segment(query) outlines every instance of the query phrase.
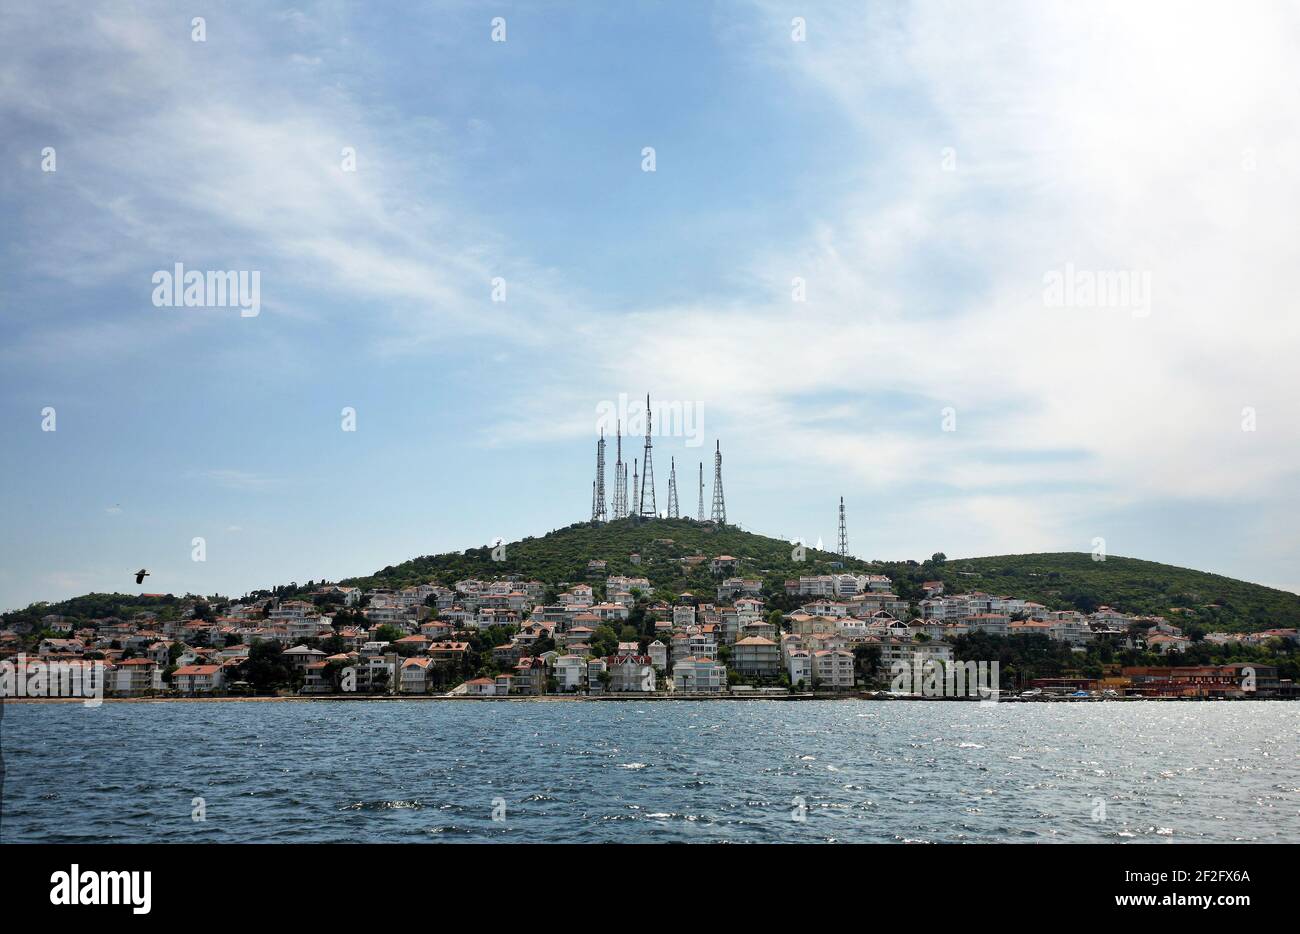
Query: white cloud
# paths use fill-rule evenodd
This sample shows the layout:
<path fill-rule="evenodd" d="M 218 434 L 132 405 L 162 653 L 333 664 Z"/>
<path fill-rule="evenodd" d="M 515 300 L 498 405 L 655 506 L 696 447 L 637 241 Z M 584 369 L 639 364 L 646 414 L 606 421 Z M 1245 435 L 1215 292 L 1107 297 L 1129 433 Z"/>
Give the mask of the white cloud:
<path fill-rule="evenodd" d="M 1088 547 L 1097 515 L 1165 499 L 1248 504 L 1273 496 L 1292 482 L 1300 455 L 1299 317 L 1291 281 L 1300 259 L 1294 228 L 1300 192 L 1300 100 L 1294 93 L 1300 69 L 1293 52 L 1300 12 L 1287 4 L 1259 4 L 1227 15 L 1221 5 L 1024 3 L 989 10 L 970 4 L 812 8 L 807 44 L 789 42 L 785 4 L 761 5 L 753 26 L 736 36 L 756 68 L 783 68 L 798 92 L 841 102 L 845 151 L 865 154 L 856 187 L 824 189 L 817 230 L 753 261 L 750 280 L 765 286 L 772 300 L 641 309 L 610 328 L 639 338 L 596 370 L 546 392 L 504 431 L 555 434 L 557 425 L 534 414 L 564 412 L 563 426 L 587 435 L 592 386 L 649 387 L 660 397 L 703 400 L 719 422 L 763 427 L 751 437 L 751 455 L 815 475 L 850 470 L 864 491 L 923 488 L 897 510 L 897 541 L 914 547 L 917 523 L 935 522 L 934 545 L 952 554 Z M 1069 263 L 1084 270 L 1150 273 L 1154 298 L 1148 317 L 1126 309 L 1045 307 L 1044 275 Z M 941 408 L 958 410 L 957 434 L 939 432 Z M 807 304 L 788 300 L 794 274 L 807 279 Z M 1258 408 L 1259 431 L 1241 431 L 1242 407 Z M 824 406 L 849 404 L 841 419 L 822 418 Z M 944 147 L 955 149 L 957 171 L 943 171 Z M 1293 530 L 1268 548 L 1300 546 Z"/>
<path fill-rule="evenodd" d="M 372 114 L 329 77 L 290 67 L 269 52 L 269 42 L 290 40 L 232 16 L 210 24 L 208 43 L 193 43 L 169 16 L 144 5 L 85 14 L 75 5 L 28 11 L 7 24 L 0 95 L 0 114 L 45 126 L 49 135 L 67 137 L 59 175 L 64 182 L 32 217 L 31 246 L 25 259 L 31 273 L 86 287 L 138 280 L 145 309 L 151 273 L 162 257 L 226 268 L 260 269 L 270 313 L 312 317 L 320 313 L 301 306 L 301 296 L 316 294 L 354 303 L 351 314 L 372 333 L 369 349 L 387 354 L 466 334 L 535 342 L 561 303 L 517 288 L 510 303 L 490 305 L 489 284 L 495 269 L 508 264 L 531 279 L 526 261 L 510 258 L 508 246 L 452 203 L 437 147 L 444 143 L 436 125 Z M 106 325 L 70 321 L 51 312 L 5 349 L 13 357 L 99 351 Z M 157 340 L 194 326 L 185 316 L 172 316 L 150 336 Z M 356 152 L 356 172 L 342 169 L 344 146 Z M 287 21 L 306 27 L 307 19 L 291 10 Z M 114 340 L 114 348 L 128 351 L 131 342 Z M 296 53 L 293 62 L 321 60 Z M 297 306 L 276 297 L 294 295 Z"/>

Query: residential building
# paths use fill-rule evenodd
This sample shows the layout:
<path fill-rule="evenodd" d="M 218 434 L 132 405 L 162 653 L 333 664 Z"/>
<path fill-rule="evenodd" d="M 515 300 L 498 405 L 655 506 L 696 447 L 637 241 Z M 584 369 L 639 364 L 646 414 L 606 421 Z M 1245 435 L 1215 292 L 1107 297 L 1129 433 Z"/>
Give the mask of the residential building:
<path fill-rule="evenodd" d="M 410 657 L 403 660 L 400 667 L 399 693 L 408 694 L 429 694 L 432 684 L 431 676 L 434 670 L 434 660 L 427 657 Z"/>
<path fill-rule="evenodd" d="M 811 655 L 808 651 L 797 649 L 788 653 L 786 657 L 786 666 L 792 687 L 806 690 L 811 688 L 813 681 L 813 671 Z"/>
<path fill-rule="evenodd" d="M 223 671 L 220 665 L 190 665 L 177 668 L 172 674 L 172 687 L 183 694 L 213 693 L 223 688 Z"/>
<path fill-rule="evenodd" d="M 779 674 L 781 666 L 779 645 L 771 639 L 755 636 L 738 640 L 732 648 L 731 667 L 744 677 L 774 678 Z"/>
<path fill-rule="evenodd" d="M 554 675 L 557 681 L 557 687 L 560 692 L 574 692 L 583 690 L 586 686 L 587 662 L 581 655 L 561 655 L 556 658 L 553 664 Z"/>
<path fill-rule="evenodd" d="M 689 657 L 676 663 L 673 670 L 673 687 L 675 693 L 692 693 L 715 694 L 724 692 L 727 687 L 727 671 L 725 667 L 710 659 Z"/>
<path fill-rule="evenodd" d="M 853 653 L 845 650 L 820 650 L 812 653 L 812 671 L 813 683 L 820 690 L 851 690 L 855 683 Z"/>
<path fill-rule="evenodd" d="M 655 691 L 656 675 L 649 655 L 617 655 L 605 658 L 611 676 L 610 691 L 614 693 L 628 692 L 633 693 L 651 693 Z"/>

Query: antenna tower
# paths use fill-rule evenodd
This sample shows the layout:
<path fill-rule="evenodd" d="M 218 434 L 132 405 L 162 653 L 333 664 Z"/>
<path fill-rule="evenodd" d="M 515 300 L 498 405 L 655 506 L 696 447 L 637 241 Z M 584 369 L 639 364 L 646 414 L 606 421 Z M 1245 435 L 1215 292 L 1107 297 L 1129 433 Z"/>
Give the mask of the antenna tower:
<path fill-rule="evenodd" d="M 845 509 L 843 497 L 840 500 L 839 511 L 838 554 L 842 557 L 849 557 L 847 538 Z"/>
<path fill-rule="evenodd" d="M 593 504 L 592 521 L 608 521 L 608 514 L 606 508 L 605 483 L 605 441 L 602 428 L 597 447 L 597 467 L 593 495 Z"/>
<path fill-rule="evenodd" d="M 627 504 L 627 482 L 626 467 L 621 457 L 621 419 L 617 423 L 617 438 L 616 445 L 617 457 L 614 469 L 615 473 L 615 484 L 611 511 L 613 519 L 620 519 L 625 517 Z"/>
<path fill-rule="evenodd" d="M 646 430 L 643 460 L 641 466 L 642 470 L 640 494 L 638 502 L 638 514 L 644 518 L 654 518 L 657 514 L 653 474 L 651 432 L 652 434 L 652 417 L 649 394 L 647 394 L 646 403 Z M 649 501 L 647 505 L 647 490 Z"/>
<path fill-rule="evenodd" d="M 677 485 L 675 473 L 675 458 L 671 458 L 670 462 L 669 497 L 667 511 L 668 518 L 679 519 L 679 510 Z"/>
<path fill-rule="evenodd" d="M 714 483 L 712 511 L 712 520 L 719 525 L 726 525 L 726 514 L 722 480 L 722 457 L 720 451 L 720 441 L 718 441 L 715 452 L 715 460 Z"/>

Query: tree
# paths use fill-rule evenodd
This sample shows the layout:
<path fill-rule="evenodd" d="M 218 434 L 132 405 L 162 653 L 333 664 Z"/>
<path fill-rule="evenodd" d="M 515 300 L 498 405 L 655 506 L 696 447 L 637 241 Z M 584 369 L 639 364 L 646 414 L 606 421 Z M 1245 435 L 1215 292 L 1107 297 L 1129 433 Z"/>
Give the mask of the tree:
<path fill-rule="evenodd" d="M 255 690 L 270 693 L 281 687 L 289 685 L 293 679 L 293 674 L 289 666 L 283 659 L 283 648 L 278 640 L 257 640 L 251 645 L 248 657 L 238 668 L 239 680 L 247 680 Z"/>
<path fill-rule="evenodd" d="M 594 654 L 600 657 L 612 655 L 616 653 L 619 640 L 618 634 L 609 625 L 600 625 L 596 630 L 590 642 L 591 649 Z"/>
<path fill-rule="evenodd" d="M 942 552 L 937 552 L 932 555 L 931 560 L 932 564 L 941 565 L 946 562 L 946 555 Z"/>
<path fill-rule="evenodd" d="M 318 648 L 326 653 L 327 656 L 341 654 L 345 653 L 348 649 L 347 643 L 339 635 L 333 635 L 319 641 Z"/>
<path fill-rule="evenodd" d="M 324 679 L 332 688 L 335 693 L 339 692 L 341 689 L 342 672 L 354 663 L 348 659 L 334 659 L 327 662 L 322 673 Z"/>
<path fill-rule="evenodd" d="M 877 672 L 881 663 L 881 647 L 876 645 L 858 646 L 854 648 L 853 653 L 855 661 L 855 673 L 864 682 L 870 683 L 875 681 Z"/>
<path fill-rule="evenodd" d="M 382 624 L 376 631 L 375 641 L 394 643 L 405 635 L 402 629 L 392 624 Z"/>

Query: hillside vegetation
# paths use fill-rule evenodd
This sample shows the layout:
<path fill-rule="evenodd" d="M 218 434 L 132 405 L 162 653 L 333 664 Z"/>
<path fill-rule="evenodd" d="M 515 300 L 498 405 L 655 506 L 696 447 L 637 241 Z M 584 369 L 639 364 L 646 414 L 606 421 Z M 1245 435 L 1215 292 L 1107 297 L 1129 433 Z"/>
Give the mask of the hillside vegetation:
<path fill-rule="evenodd" d="M 682 563 L 684 556 L 703 555 L 710 558 L 726 554 L 742 560 L 737 574 L 778 582 L 802 574 L 829 573 L 839 557 L 830 553 L 808 548 L 803 564 L 792 559 L 793 544 L 729 526 L 720 528 L 690 519 L 660 519 L 649 521 L 625 519 L 603 524 L 579 523 L 537 538 L 531 537 L 504 546 L 504 560 L 494 560 L 490 545 L 462 552 L 417 558 L 347 582 L 364 587 L 403 586 L 435 579 L 447 584 L 462 578 L 519 574 L 551 584 L 586 581 L 589 560 L 606 560 L 605 573 L 646 577 L 661 595 L 674 595 L 687 590 L 713 593 L 717 583 L 707 564 L 692 568 Z M 863 573 L 872 565 L 851 558 L 842 565 Z M 633 563 L 632 554 L 640 555 L 640 564 Z"/>
<path fill-rule="evenodd" d="M 1300 626 L 1300 595 L 1219 575 L 1133 558 L 1108 556 L 1105 561 L 1094 561 L 1089 553 L 1042 553 L 953 560 L 925 568 L 950 589 L 1013 594 L 1054 607 L 1073 607 L 1087 613 L 1105 604 L 1128 613 L 1164 615 L 1172 622 L 1194 624 L 1206 631 L 1255 631 L 1272 628 Z"/>
<path fill-rule="evenodd" d="M 712 593 L 716 580 L 706 564 L 692 569 L 681 564 L 682 556 L 728 554 L 741 559 L 737 575 L 762 578 L 773 596 L 784 579 L 831 572 L 838 565 L 858 573 L 881 573 L 891 577 L 900 596 L 918 601 L 923 581 L 942 580 L 949 592 L 978 590 L 1021 597 L 1055 608 L 1092 612 L 1104 604 L 1127 613 L 1163 615 L 1174 621 L 1207 631 L 1246 631 L 1300 626 L 1300 595 L 1218 575 L 1132 558 L 1112 556 L 1096 562 L 1089 553 L 1050 553 L 917 562 L 866 562 L 808 548 L 801 563 L 793 559 L 791 543 L 731 527 L 720 528 L 686 519 L 643 522 L 627 519 L 601 525 L 582 523 L 505 546 L 504 561 L 493 561 L 491 547 L 414 559 L 349 582 L 366 587 L 400 586 L 432 580 L 450 583 L 457 579 L 516 573 L 552 584 L 585 580 L 588 560 L 605 560 L 607 573 L 647 577 L 660 597 L 688 591 Z M 641 556 L 640 566 L 630 562 L 633 552 Z"/>
<path fill-rule="evenodd" d="M 658 597 L 668 599 L 687 591 L 712 599 L 718 579 L 706 563 L 692 567 L 680 561 L 683 557 L 730 555 L 741 560 L 736 575 L 761 578 L 773 609 L 790 609 L 800 601 L 785 598 L 782 581 L 804 575 L 828 573 L 840 567 L 859 573 L 888 574 L 899 596 L 918 601 L 923 581 L 942 580 L 949 592 L 980 590 L 1026 598 L 1054 608 L 1074 608 L 1088 613 L 1105 604 L 1127 613 L 1163 615 L 1193 631 L 1247 631 L 1300 626 L 1300 595 L 1213 574 L 1121 556 L 1095 562 L 1087 553 L 1049 553 L 946 560 L 940 555 L 927 562 L 867 562 L 809 548 L 797 562 L 791 543 L 729 526 L 721 528 L 689 519 L 643 521 L 626 519 L 604 524 L 581 523 L 504 546 L 504 560 L 494 560 L 491 546 L 417 558 L 344 582 L 364 587 L 399 587 L 431 581 L 450 584 L 459 579 L 517 574 L 554 586 L 588 580 L 587 563 L 595 558 L 607 562 L 604 573 L 647 577 Z M 122 617 L 144 608 L 168 617 L 179 609 L 177 597 L 154 598 L 122 594 L 91 594 L 56 603 L 42 603 L 3 615 L 4 623 L 55 613 L 75 618 Z M 281 586 L 265 595 L 287 598 L 312 590 L 317 582 Z"/>

